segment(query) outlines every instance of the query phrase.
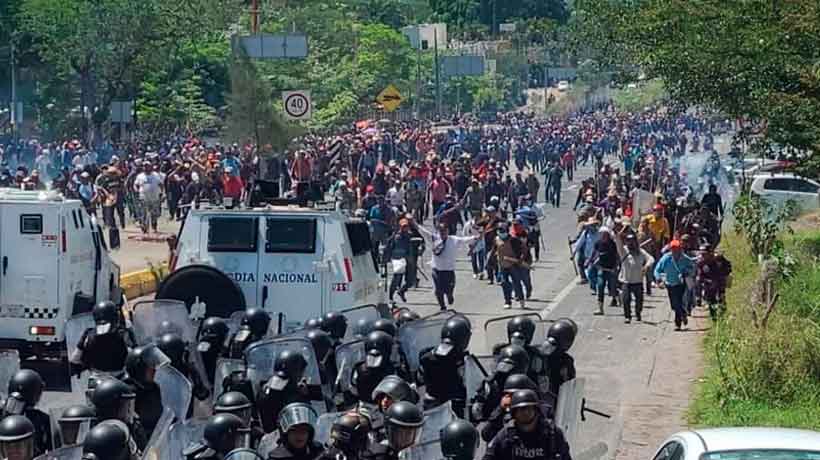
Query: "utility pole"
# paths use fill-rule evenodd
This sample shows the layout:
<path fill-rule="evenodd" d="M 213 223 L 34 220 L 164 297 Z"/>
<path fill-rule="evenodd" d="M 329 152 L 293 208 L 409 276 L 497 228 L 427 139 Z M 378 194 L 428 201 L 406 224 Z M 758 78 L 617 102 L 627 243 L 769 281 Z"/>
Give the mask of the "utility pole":
<path fill-rule="evenodd" d="M 416 26 L 417 30 L 418 37 L 416 49 L 417 53 L 416 85 L 416 96 L 414 99 L 415 104 L 415 109 L 416 117 L 419 117 L 421 102 L 422 87 L 421 84 L 421 60 L 422 56 L 421 51 L 421 41 L 420 34 L 418 26 Z"/>
<path fill-rule="evenodd" d="M 253 0 L 251 8 L 251 31 L 254 35 L 258 33 L 259 25 L 259 9 L 258 0 Z"/>
<path fill-rule="evenodd" d="M 12 139 L 16 139 L 16 133 L 18 132 L 17 125 L 17 106 L 16 83 L 16 66 L 15 45 L 13 37 L 10 43 L 10 59 L 11 81 L 11 105 L 10 109 L 11 119 Z"/>
<path fill-rule="evenodd" d="M 436 90 L 436 96 L 437 116 L 439 120 L 441 119 L 442 103 L 441 97 L 440 76 L 440 71 L 438 49 L 437 32 L 438 28 L 434 28 L 434 62 L 435 68 Z"/>

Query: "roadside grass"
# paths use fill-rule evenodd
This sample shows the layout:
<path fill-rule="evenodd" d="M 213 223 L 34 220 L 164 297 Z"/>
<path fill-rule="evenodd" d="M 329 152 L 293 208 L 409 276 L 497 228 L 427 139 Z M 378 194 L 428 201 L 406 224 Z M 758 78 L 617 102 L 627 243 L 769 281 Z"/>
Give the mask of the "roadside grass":
<path fill-rule="evenodd" d="M 690 425 L 701 427 L 736 426 L 777 426 L 820 430 L 820 231 L 815 228 L 799 230 L 792 235 L 783 234 L 784 247 L 789 259 L 787 277 L 779 277 L 775 282 L 779 298 L 766 326 L 760 326 L 765 308 L 757 307 L 754 295 L 760 288 L 760 267 L 752 257 L 748 243 L 739 235 L 727 231 L 720 248 L 733 264 L 733 285 L 727 292 L 727 312 L 708 332 L 703 343 L 706 367 L 703 379 L 697 386 L 688 414 Z"/>
<path fill-rule="evenodd" d="M 616 109 L 620 111 L 631 112 L 638 112 L 642 111 L 647 107 L 651 106 L 664 99 L 667 95 L 665 88 L 661 80 L 650 80 L 640 84 L 635 88 L 624 88 L 611 91 L 611 96 Z"/>

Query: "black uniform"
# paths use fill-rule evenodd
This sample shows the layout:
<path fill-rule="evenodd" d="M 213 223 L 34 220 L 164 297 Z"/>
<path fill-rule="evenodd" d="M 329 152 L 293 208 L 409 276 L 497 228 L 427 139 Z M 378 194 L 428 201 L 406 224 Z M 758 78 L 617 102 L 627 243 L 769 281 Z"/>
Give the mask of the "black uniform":
<path fill-rule="evenodd" d="M 35 456 L 41 455 L 48 451 L 53 450 L 53 441 L 51 435 L 51 420 L 49 415 L 38 409 L 34 408 L 26 408 L 22 414 L 31 421 L 35 428 L 34 441 Z"/>
<path fill-rule="evenodd" d="M 502 399 L 504 382 L 508 374 L 504 374 L 496 372 L 492 376 L 485 380 L 474 396 L 472 403 L 471 421 L 474 423 L 489 419 L 492 415 L 494 410 L 499 407 Z"/>
<path fill-rule="evenodd" d="M 380 367 L 374 368 L 368 367 L 365 362 L 361 362 L 356 365 L 351 374 L 351 388 L 356 394 L 350 395 L 352 399 L 366 403 L 375 404 L 372 397 L 373 391 L 384 378 L 389 375 L 400 375 L 404 374 L 397 369 L 392 362 L 388 361 Z"/>
<path fill-rule="evenodd" d="M 420 359 L 419 376 L 419 381 L 425 385 L 426 395 L 432 399 L 425 398 L 425 408 L 433 407 L 451 401 L 456 414 L 463 415 L 466 399 L 466 389 L 463 376 L 464 368 L 464 353 L 453 352 L 445 356 L 435 354 L 435 347 L 423 352 Z"/>
<path fill-rule="evenodd" d="M 299 390 L 296 379 L 292 379 L 284 389 L 280 390 L 275 390 L 265 386 L 260 393 L 256 405 L 263 428 L 266 433 L 270 433 L 278 429 L 278 418 L 281 411 L 289 404 L 299 402 L 309 404 L 313 401 L 324 401 L 321 385 L 307 385 L 307 396 Z"/>
<path fill-rule="evenodd" d="M 546 358 L 545 362 L 549 378 L 549 385 L 552 400 L 546 399 L 554 404 L 557 398 L 558 392 L 562 384 L 576 377 L 576 370 L 574 364 L 574 359 L 566 352 L 556 350 Z"/>
<path fill-rule="evenodd" d="M 130 332 L 124 330 L 120 330 L 99 336 L 94 329 L 87 329 L 80 340 L 77 347 L 82 353 L 82 361 L 85 368 L 98 370 L 108 372 L 114 372 L 122 370 L 129 350 L 129 345 L 136 343 Z"/>
<path fill-rule="evenodd" d="M 314 460 L 321 456 L 324 450 L 323 446 L 319 443 L 315 441 L 310 441 L 306 447 L 300 451 L 293 449 L 287 445 L 286 441 L 280 439 L 280 444 L 272 451 L 270 453 L 268 458 L 271 460 Z"/>
<path fill-rule="evenodd" d="M 522 432 L 511 423 L 504 427 L 492 440 L 488 445 L 483 460 L 571 460 L 569 446 L 561 430 L 543 418 L 539 418 L 538 427 L 531 433 Z"/>
<path fill-rule="evenodd" d="M 128 384 L 136 395 L 134 409 L 146 433 L 149 437 L 154 430 L 163 412 L 163 407 L 160 388 L 158 384 L 154 382 L 141 383 L 130 377 L 124 380 L 124 383 Z"/>

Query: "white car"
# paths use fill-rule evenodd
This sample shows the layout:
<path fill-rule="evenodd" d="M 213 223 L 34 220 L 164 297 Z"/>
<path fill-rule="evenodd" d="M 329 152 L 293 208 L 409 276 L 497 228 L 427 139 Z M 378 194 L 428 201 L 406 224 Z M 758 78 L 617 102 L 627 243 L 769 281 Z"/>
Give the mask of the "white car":
<path fill-rule="evenodd" d="M 820 433 L 806 430 L 775 428 L 716 428 L 679 432 L 666 439 L 653 457 L 653 460 L 820 460 Z"/>
<path fill-rule="evenodd" d="M 802 211 L 820 209 L 820 182 L 788 173 L 771 174 L 757 174 L 752 180 L 751 191 L 775 206 L 783 206 L 790 200 L 794 201 Z"/>
<path fill-rule="evenodd" d="M 558 82 L 557 87 L 558 91 L 565 92 L 563 91 L 567 91 L 570 89 L 570 85 L 568 81 L 564 80 Z"/>

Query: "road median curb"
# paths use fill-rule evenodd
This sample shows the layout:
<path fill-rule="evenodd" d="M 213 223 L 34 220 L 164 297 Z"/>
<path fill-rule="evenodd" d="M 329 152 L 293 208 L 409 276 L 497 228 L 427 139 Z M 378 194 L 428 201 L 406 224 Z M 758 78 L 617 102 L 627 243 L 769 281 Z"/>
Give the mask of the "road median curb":
<path fill-rule="evenodd" d="M 120 286 L 126 298 L 131 300 L 154 293 L 157 289 L 160 281 L 168 274 L 168 265 L 164 263 L 156 266 L 150 266 L 148 268 L 123 274 L 120 277 Z"/>

